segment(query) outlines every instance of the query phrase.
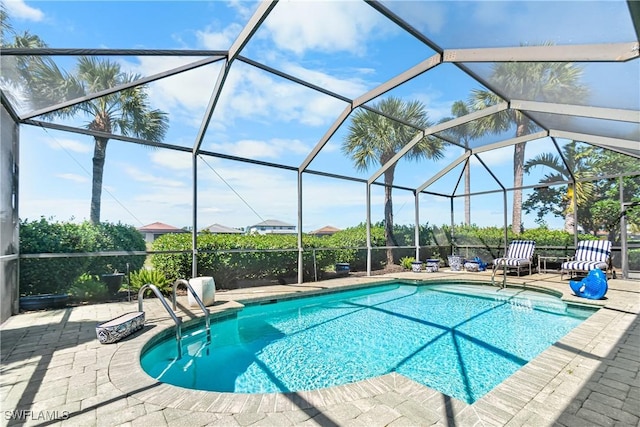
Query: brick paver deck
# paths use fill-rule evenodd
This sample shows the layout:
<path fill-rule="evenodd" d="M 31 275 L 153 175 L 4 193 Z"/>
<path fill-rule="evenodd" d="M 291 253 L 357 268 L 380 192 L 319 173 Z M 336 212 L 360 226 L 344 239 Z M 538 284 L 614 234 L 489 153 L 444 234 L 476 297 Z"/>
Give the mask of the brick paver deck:
<path fill-rule="evenodd" d="M 139 360 L 142 347 L 152 337 L 173 326 L 172 321 L 157 299 L 144 300 L 147 324 L 144 329 L 115 344 L 100 344 L 95 335 L 95 324 L 137 309 L 137 302 L 108 303 L 22 314 L 13 317 L 0 326 L 1 353 L 0 392 L 2 425 L 129 426 L 420 426 L 582 426 L 593 425 L 638 426 L 640 422 L 640 328 L 638 322 L 640 307 L 640 282 L 611 279 L 605 301 L 588 301 L 572 296 L 567 282 L 552 274 L 535 274 L 530 276 L 508 277 L 509 284 L 558 291 L 566 301 L 595 303 L 603 308 L 475 403 L 470 405 L 418 384 L 398 374 L 392 374 L 338 387 L 299 393 L 251 395 L 194 391 L 159 383 L 142 371 Z M 393 278 L 414 279 L 468 278 L 488 280 L 487 273 L 408 273 L 362 278 L 350 277 L 302 285 L 280 285 L 222 292 L 217 291 L 213 313 L 241 308 L 235 301 L 280 297 L 296 293 L 359 285 Z M 184 297 L 179 303 L 179 314 L 184 320 L 201 315 L 196 309 L 190 309 Z"/>

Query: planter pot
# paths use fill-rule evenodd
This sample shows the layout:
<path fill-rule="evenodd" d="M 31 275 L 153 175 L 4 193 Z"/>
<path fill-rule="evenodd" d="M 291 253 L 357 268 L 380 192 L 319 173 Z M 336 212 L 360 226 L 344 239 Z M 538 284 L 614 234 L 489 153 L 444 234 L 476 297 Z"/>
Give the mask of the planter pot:
<path fill-rule="evenodd" d="M 426 272 L 435 272 L 439 271 L 439 267 L 440 261 L 439 259 L 427 259 L 426 262 Z"/>
<path fill-rule="evenodd" d="M 480 271 L 480 267 L 478 262 L 472 260 L 468 260 L 464 263 L 464 267 L 466 271 L 471 272 L 476 272 Z"/>
<path fill-rule="evenodd" d="M 206 276 L 189 279 L 189 284 L 205 306 L 213 305 L 215 301 L 215 282 L 213 278 L 214 277 Z M 188 303 L 190 307 L 198 307 L 197 302 L 192 293 L 188 291 Z"/>
<path fill-rule="evenodd" d="M 448 256 L 448 261 L 451 271 L 461 271 L 461 270 L 463 266 L 463 257 L 461 256 L 455 255 L 452 255 Z"/>
<path fill-rule="evenodd" d="M 106 285 L 110 296 L 114 296 L 117 295 L 123 283 L 124 273 L 116 273 L 112 274 L 104 274 L 101 276 L 102 280 Z"/>
<path fill-rule="evenodd" d="M 350 264 L 348 263 L 336 263 L 335 266 L 335 270 L 337 275 L 340 276 L 347 276 L 350 272 Z"/>
<path fill-rule="evenodd" d="M 19 298 L 19 306 L 21 310 L 37 310 L 55 308 L 61 308 L 65 307 L 69 297 L 67 294 L 45 294 L 41 295 L 38 295 L 22 297 Z"/>
<path fill-rule="evenodd" d="M 412 263 L 412 271 L 415 272 L 421 272 L 422 270 L 422 261 L 415 261 L 413 262 Z"/>

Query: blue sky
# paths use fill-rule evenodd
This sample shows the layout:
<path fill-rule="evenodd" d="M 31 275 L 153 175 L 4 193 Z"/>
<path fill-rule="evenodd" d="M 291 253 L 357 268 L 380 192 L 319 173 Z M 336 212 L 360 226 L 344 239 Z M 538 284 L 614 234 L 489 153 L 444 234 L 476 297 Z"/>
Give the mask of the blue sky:
<path fill-rule="evenodd" d="M 365 3 L 353 1 L 301 2 L 280 2 L 240 54 L 353 99 L 433 55 L 431 50 L 395 27 Z M 16 31 L 28 30 L 40 36 L 52 48 L 228 49 L 256 7 L 257 2 L 154 1 L 8 1 L 4 1 Z M 236 60 L 202 144 L 204 150 L 298 167 L 347 105 L 340 101 Z M 507 46 L 511 44 L 624 42 L 635 39 L 629 29 L 626 2 L 587 2 L 589 10 L 579 22 L 574 13 L 582 2 L 534 2 L 515 4 L 504 2 L 391 2 L 387 5 L 446 48 Z M 102 202 L 102 220 L 142 226 L 157 221 L 180 227 L 192 225 L 192 159 L 188 153 L 152 149 L 112 140 L 107 151 Z M 91 137 L 21 126 L 20 218 L 36 219 L 41 216 L 80 221 L 89 217 L 93 141 Z M 242 228 L 271 218 L 297 225 L 297 173 L 208 157 L 198 160 L 198 229 L 215 223 Z M 164 142 L 185 147 L 192 147 L 222 63 L 217 63 L 149 84 L 151 104 L 169 113 L 170 129 Z M 326 226 L 350 227 L 366 220 L 364 184 L 304 174 L 303 179 L 303 232 Z M 442 64 L 388 94 L 422 101 L 434 123 L 449 115 L 452 102 L 465 99 L 479 85 L 451 64 Z M 308 168 L 367 179 L 377 168 L 358 172 L 340 150 L 348 122 L 335 133 Z M 417 188 L 463 153 L 454 147 L 440 161 L 399 162 L 395 184 Z M 111 57 L 125 70 L 147 76 L 201 59 L 178 57 L 128 57 Z M 502 193 L 472 198 L 472 222 L 482 226 L 503 224 Z M 420 223 L 450 224 L 448 198 L 420 196 Z M 482 158 L 506 187 L 512 186 L 512 147 L 483 154 Z M 395 223 L 414 223 L 413 196 L 408 192 L 393 190 Z M 472 167 L 472 192 L 500 188 L 477 161 Z M 461 172 L 459 167 L 429 189 L 450 194 Z M 383 188 L 375 186 L 372 195 L 372 221 L 383 219 Z M 542 139 L 527 144 L 527 158 L 551 149 L 550 140 Z M 546 172 L 542 168 L 525 177 L 525 186 L 537 183 Z M 462 198 L 455 200 L 456 224 L 463 220 Z M 60 65 L 71 72 L 75 58 L 58 58 Z M 82 127 L 87 118 L 59 122 Z M 562 227 L 562 219 L 546 218 L 551 227 Z M 536 227 L 532 216 L 524 218 L 525 227 Z M 456 25 L 466 31 L 446 31 Z M 620 28 L 606 32 L 597 28 Z"/>

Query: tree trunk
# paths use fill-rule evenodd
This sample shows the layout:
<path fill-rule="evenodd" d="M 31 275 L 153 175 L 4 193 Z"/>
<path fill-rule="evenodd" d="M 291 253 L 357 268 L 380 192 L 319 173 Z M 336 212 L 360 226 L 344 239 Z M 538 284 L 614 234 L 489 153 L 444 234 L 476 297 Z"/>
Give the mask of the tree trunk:
<path fill-rule="evenodd" d="M 512 215 L 512 230 L 514 234 L 520 234 L 522 225 L 522 188 L 524 170 L 525 148 L 526 144 L 524 141 L 523 143 L 519 143 L 514 146 L 514 185 Z M 516 137 L 524 135 L 526 128 L 526 124 L 524 120 L 517 122 Z"/>
<path fill-rule="evenodd" d="M 564 231 L 572 235 L 574 234 L 574 216 L 572 212 L 569 212 L 565 214 L 564 223 Z"/>
<path fill-rule="evenodd" d="M 395 165 L 387 169 L 384 174 L 385 188 L 385 203 L 384 214 L 386 246 L 396 246 L 393 231 L 393 216 L 392 193 L 392 186 L 394 178 L 394 173 Z M 387 266 L 394 265 L 393 249 L 389 248 L 387 250 Z"/>
<path fill-rule="evenodd" d="M 471 225 L 470 212 L 470 198 L 469 194 L 470 190 L 470 161 L 465 166 L 464 176 L 465 194 L 464 202 L 465 216 L 465 225 Z"/>
<path fill-rule="evenodd" d="M 104 166 L 108 139 L 104 138 L 97 138 L 96 136 L 95 141 L 93 162 L 92 193 L 90 211 L 90 219 L 91 223 L 96 224 L 100 223 L 101 203 L 101 198 Z"/>
<path fill-rule="evenodd" d="M 521 187 L 523 182 L 523 173 L 525 149 L 525 143 L 520 143 L 515 145 L 514 150 L 514 187 L 513 200 L 512 231 L 516 234 L 521 234 L 522 216 L 522 191 Z"/>

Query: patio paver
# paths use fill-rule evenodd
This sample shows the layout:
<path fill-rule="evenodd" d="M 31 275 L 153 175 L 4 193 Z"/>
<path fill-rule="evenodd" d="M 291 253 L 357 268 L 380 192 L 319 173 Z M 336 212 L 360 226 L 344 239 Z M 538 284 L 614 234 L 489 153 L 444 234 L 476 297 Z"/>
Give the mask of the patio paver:
<path fill-rule="evenodd" d="M 142 347 L 150 338 L 174 325 L 157 299 L 144 300 L 147 323 L 144 329 L 115 344 L 101 345 L 95 335 L 95 324 L 137 309 L 137 302 L 110 303 L 23 314 L 12 317 L 0 326 L 0 396 L 2 404 L 2 425 L 161 426 L 183 425 L 188 426 L 418 426 L 441 425 L 474 426 L 573 426 L 596 425 L 636 426 L 640 424 L 640 329 L 638 318 L 640 311 L 640 282 L 611 279 L 605 300 L 588 302 L 604 307 L 471 406 L 416 383 L 396 373 L 330 389 L 296 393 L 251 395 L 194 391 L 159 383 L 142 371 L 138 361 Z M 393 279 L 490 279 L 486 273 L 457 273 L 442 271 L 437 273 L 406 273 L 369 277 L 349 277 L 302 285 L 281 285 L 216 292 L 216 304 L 209 308 L 214 313 L 241 308 L 235 301 L 279 298 L 308 291 L 327 291 Z M 508 284 L 556 291 L 567 301 L 583 303 L 587 301 L 573 296 L 566 281 L 553 274 L 535 274 L 521 277 L 509 276 Z M 184 296 L 179 302 L 180 314 L 185 320 L 199 316 L 198 310 L 189 308 Z"/>

